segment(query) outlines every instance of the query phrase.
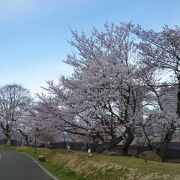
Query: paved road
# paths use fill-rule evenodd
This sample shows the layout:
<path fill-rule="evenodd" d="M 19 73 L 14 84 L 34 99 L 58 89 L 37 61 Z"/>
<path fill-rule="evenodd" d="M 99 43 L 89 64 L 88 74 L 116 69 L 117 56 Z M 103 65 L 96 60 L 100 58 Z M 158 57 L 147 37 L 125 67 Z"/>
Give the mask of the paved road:
<path fill-rule="evenodd" d="M 46 173 L 29 157 L 23 154 L 15 152 L 5 151 L 1 151 L 0 149 L 0 180 L 53 180 L 53 178 L 51 177 Z"/>

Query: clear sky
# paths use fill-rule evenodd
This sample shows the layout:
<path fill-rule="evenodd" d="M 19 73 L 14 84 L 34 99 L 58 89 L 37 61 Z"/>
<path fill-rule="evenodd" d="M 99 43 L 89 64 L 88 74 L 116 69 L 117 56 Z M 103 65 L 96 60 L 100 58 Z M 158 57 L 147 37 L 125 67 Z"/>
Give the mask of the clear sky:
<path fill-rule="evenodd" d="M 102 29 L 105 22 L 112 22 L 116 24 L 120 22 L 127 22 L 131 21 L 142 25 L 147 28 L 160 29 L 164 24 L 173 25 L 180 25 L 180 0 L 0 0 L 0 85 L 11 83 L 17 83 L 21 84 L 26 88 L 30 89 L 33 93 L 42 91 L 41 90 L 40 86 L 45 86 L 45 81 L 50 80 L 57 80 L 61 74 L 68 75 L 73 71 L 61 61 L 65 59 L 67 54 L 72 52 L 72 47 L 66 42 L 71 39 L 71 34 L 69 28 L 75 29 L 81 31 L 90 32 L 93 26 Z"/>

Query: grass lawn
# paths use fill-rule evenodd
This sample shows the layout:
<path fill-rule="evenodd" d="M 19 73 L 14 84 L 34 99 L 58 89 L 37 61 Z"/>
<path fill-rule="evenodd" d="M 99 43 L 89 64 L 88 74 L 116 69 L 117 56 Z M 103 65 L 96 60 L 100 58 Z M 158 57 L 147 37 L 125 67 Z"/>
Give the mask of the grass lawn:
<path fill-rule="evenodd" d="M 170 163 L 165 163 L 149 161 L 146 164 L 144 160 L 133 157 L 112 156 L 94 153 L 92 157 L 88 157 L 87 153 L 78 151 L 74 151 L 68 152 L 65 150 L 59 149 L 53 150 L 41 148 L 37 148 L 37 155 L 44 155 L 48 158 L 46 162 L 41 163 L 44 167 L 59 179 L 64 180 L 84 180 L 82 179 L 92 180 L 96 179 L 103 180 L 117 180 L 121 179 L 126 180 L 124 179 L 131 180 L 159 180 L 163 179 L 172 180 L 174 179 L 179 180 L 180 178 L 180 164 Z M 1 148 L 10 150 L 14 150 L 28 154 L 35 158 L 34 149 L 30 147 L 15 147 L 1 146 Z"/>

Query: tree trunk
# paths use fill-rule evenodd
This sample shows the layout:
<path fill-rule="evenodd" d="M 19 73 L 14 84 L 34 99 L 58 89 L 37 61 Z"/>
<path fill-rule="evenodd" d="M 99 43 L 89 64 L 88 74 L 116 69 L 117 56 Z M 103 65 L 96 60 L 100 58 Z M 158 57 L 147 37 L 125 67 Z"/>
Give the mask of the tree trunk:
<path fill-rule="evenodd" d="M 178 75 L 178 86 L 177 99 L 177 106 L 176 113 L 178 116 L 179 119 L 180 117 L 180 75 Z"/>
<path fill-rule="evenodd" d="M 103 147 L 97 150 L 99 152 L 103 152 L 105 150 L 110 150 L 118 144 L 123 140 L 123 136 L 117 137 L 114 136 L 111 140 L 110 142 L 104 144 Z"/>
<path fill-rule="evenodd" d="M 151 122 L 152 115 L 150 115 L 148 119 L 142 126 L 143 133 L 148 143 L 148 146 L 151 151 L 153 150 L 152 143 L 146 131 L 146 125 L 147 125 L 150 120 Z"/>
<path fill-rule="evenodd" d="M 29 136 L 20 129 L 17 129 L 24 138 L 27 146 L 28 144 L 29 146 Z"/>
<path fill-rule="evenodd" d="M 25 136 L 26 145 L 29 145 L 29 140 L 28 136 Z"/>
<path fill-rule="evenodd" d="M 162 161 L 165 161 L 165 155 L 168 148 L 168 146 L 176 129 L 176 126 L 175 126 L 173 121 L 172 121 L 169 129 L 168 132 L 167 132 L 165 137 L 163 141 L 160 146 L 159 150 L 158 151 L 158 155 L 161 157 Z"/>
<path fill-rule="evenodd" d="M 7 145 L 11 145 L 11 140 L 10 136 L 8 137 L 7 138 Z"/>
<path fill-rule="evenodd" d="M 9 124 L 6 124 L 4 127 L 3 123 L 1 123 L 1 127 L 3 130 L 3 132 L 7 139 L 7 145 L 11 145 L 11 129 Z"/>
<path fill-rule="evenodd" d="M 125 142 L 123 146 L 122 153 L 123 151 L 123 155 L 128 156 L 128 150 L 130 145 L 134 139 L 134 135 L 132 129 L 130 127 L 126 127 L 126 131 L 127 135 Z"/>

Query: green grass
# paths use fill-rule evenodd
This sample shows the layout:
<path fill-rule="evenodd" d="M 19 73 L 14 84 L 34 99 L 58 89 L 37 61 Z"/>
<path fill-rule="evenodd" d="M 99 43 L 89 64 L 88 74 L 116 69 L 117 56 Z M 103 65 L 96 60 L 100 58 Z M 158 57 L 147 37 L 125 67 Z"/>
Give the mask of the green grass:
<path fill-rule="evenodd" d="M 170 163 L 165 163 L 149 161 L 146 164 L 144 160 L 133 157 L 113 156 L 98 154 L 94 153 L 92 157 L 88 157 L 87 153 L 83 152 L 76 151 L 68 152 L 65 150 L 60 149 L 52 150 L 41 148 L 37 148 L 37 155 L 45 155 L 48 161 L 41 163 L 45 168 L 59 179 L 64 180 L 81 180 L 85 179 L 90 180 L 98 179 L 109 180 L 124 179 L 141 180 L 148 179 L 146 180 L 175 179 L 180 179 L 180 164 Z M 35 158 L 34 149 L 29 147 L 14 147 L 2 146 L 0 147 L 10 150 L 14 150 L 28 154 Z"/>

